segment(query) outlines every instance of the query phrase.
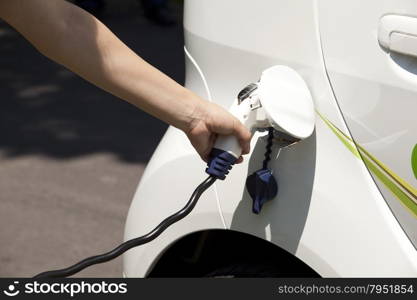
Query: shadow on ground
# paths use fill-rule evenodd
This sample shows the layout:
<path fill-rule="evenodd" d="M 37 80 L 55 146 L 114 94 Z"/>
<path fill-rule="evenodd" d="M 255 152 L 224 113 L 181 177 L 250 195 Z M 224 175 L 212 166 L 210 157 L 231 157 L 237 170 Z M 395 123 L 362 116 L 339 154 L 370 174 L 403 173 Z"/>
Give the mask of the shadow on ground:
<path fill-rule="evenodd" d="M 0 152 L 8 157 L 31 154 L 37 154 L 62 159 L 100 152 L 110 153 L 127 162 L 147 162 L 165 129 L 166 125 L 150 116 L 104 92 L 84 81 L 64 68 L 50 61 L 38 53 L 22 38 L 4 24 L 1 24 L 0 41 L 0 137 Z M 132 11 L 122 11 L 117 14 L 109 12 L 103 16 L 103 21 L 126 43 L 141 56 L 181 83 L 183 79 L 183 68 L 182 33 L 179 26 L 161 27 L 151 24 L 140 18 L 140 6 L 132 6 Z"/>
<path fill-rule="evenodd" d="M 110 250 L 122 241 L 124 223 L 129 205 L 145 166 L 167 127 L 163 123 L 128 104 L 100 90 L 58 65 L 41 56 L 33 47 L 4 23 L 0 23 L 0 245 L 0 277 L 28 277 L 45 270 L 65 267 L 86 257 Z M 106 0 L 110 4 L 102 19 L 119 37 L 141 56 L 179 82 L 183 83 L 183 42 L 181 21 L 174 27 L 158 27 L 141 18 L 141 9 L 135 0 Z M 111 262 L 90 268 L 76 275 L 83 277 L 118 277 L 122 275 L 121 258 Z M 177 6 L 176 13 L 180 19 L 181 8 Z"/>

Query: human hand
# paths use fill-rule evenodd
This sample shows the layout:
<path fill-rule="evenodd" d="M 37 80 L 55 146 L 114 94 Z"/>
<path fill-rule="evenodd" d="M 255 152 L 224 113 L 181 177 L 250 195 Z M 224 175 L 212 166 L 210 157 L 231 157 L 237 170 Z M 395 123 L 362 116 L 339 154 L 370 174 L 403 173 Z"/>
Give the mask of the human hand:
<path fill-rule="evenodd" d="M 250 150 L 251 133 L 239 120 L 219 105 L 206 101 L 200 101 L 193 113 L 188 127 L 185 132 L 191 143 L 203 160 L 207 162 L 211 151 L 218 135 L 234 135 L 238 140 L 242 150 L 242 154 L 248 154 Z M 236 163 L 240 163 L 244 160 L 241 155 Z"/>

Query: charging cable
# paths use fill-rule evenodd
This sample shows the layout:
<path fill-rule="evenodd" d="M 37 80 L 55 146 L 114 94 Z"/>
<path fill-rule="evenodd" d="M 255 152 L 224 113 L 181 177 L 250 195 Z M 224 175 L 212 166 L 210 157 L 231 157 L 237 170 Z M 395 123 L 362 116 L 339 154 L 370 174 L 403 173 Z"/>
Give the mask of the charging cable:
<path fill-rule="evenodd" d="M 148 243 L 156 238 L 171 225 L 182 219 L 192 211 L 202 194 L 216 181 L 217 177 L 211 175 L 206 179 L 195 189 L 186 205 L 182 209 L 163 220 L 163 221 L 150 232 L 142 236 L 126 241 L 114 249 L 106 253 L 90 257 L 83 260 L 67 268 L 58 270 L 48 271 L 38 274 L 33 278 L 56 278 L 67 277 L 75 274 L 90 266 L 106 262 L 111 260 L 121 255 L 129 249 Z"/>

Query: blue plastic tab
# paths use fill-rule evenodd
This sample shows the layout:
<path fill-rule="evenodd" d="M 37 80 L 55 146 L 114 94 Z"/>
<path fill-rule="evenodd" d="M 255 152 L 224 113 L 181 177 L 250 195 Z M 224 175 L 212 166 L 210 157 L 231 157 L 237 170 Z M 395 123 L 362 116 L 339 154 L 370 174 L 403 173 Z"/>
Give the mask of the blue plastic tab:
<path fill-rule="evenodd" d="M 210 158 L 207 166 L 206 173 L 207 173 L 221 180 L 224 180 L 229 171 L 238 159 L 231 154 L 221 149 L 213 148 L 210 154 Z"/>
<path fill-rule="evenodd" d="M 253 201 L 252 211 L 256 214 L 259 214 L 265 202 L 275 198 L 278 192 L 278 186 L 276 181 L 270 169 L 262 169 L 255 172 L 247 178 L 246 182 L 246 186 L 247 190 L 251 197 Z"/>

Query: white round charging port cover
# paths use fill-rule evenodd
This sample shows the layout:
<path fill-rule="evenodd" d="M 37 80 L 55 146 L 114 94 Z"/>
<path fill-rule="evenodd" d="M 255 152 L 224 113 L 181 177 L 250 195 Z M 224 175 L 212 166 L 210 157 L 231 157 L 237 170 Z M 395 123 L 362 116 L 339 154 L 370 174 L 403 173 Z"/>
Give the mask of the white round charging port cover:
<path fill-rule="evenodd" d="M 314 106 L 310 92 L 303 78 L 294 70 L 287 66 L 277 65 L 263 71 L 259 84 L 258 91 L 262 105 L 269 120 L 274 128 L 300 139 L 304 139 L 310 136 L 314 130 L 315 120 Z"/>

